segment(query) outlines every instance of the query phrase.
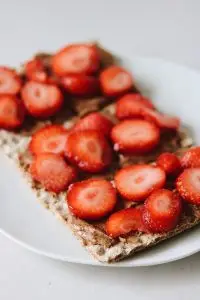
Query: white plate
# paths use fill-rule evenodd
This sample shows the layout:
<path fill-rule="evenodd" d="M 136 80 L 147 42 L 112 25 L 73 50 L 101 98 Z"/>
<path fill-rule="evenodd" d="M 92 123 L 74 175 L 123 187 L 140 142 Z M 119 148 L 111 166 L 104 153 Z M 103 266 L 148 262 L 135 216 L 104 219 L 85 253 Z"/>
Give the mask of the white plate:
<path fill-rule="evenodd" d="M 39 204 L 22 177 L 19 176 L 19 172 L 9 161 L 3 154 L 0 154 L 0 165 L 1 169 L 0 184 L 0 224 L 1 232 L 20 244 L 33 251 L 53 258 L 65 261 L 95 265 L 99 265 L 82 247 L 67 227 Z M 165 112 L 180 116 L 185 124 L 189 124 L 194 130 L 196 142 L 200 142 L 200 122 L 199 118 L 200 98 L 200 73 L 187 68 L 157 59 L 136 58 L 130 61 L 125 60 L 124 65 L 133 72 L 136 81 L 139 88 L 143 91 L 145 95 L 150 96 L 158 107 Z M 190 231 L 164 243 L 163 244 L 129 259 L 113 265 L 122 267 L 143 266 L 155 265 L 172 261 L 188 256 L 200 250 L 200 228 L 198 227 Z"/>

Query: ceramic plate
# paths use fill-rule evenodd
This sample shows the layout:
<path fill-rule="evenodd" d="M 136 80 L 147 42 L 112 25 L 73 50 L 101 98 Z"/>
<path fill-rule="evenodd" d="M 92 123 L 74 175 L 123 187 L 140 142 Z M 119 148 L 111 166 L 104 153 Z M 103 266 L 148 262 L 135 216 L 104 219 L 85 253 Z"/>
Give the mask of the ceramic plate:
<path fill-rule="evenodd" d="M 94 265 L 100 265 L 82 247 L 66 226 L 61 222 L 50 212 L 41 206 L 33 194 L 15 166 L 0 152 L 0 165 L 1 169 L 0 182 L 0 230 L 4 234 L 25 247 L 33 251 L 55 259 L 72 262 Z M 131 70 L 134 75 L 137 85 L 145 95 L 151 97 L 156 105 L 164 112 L 179 116 L 186 125 L 190 125 L 193 130 L 196 143 L 200 143 L 200 120 L 199 116 L 200 98 L 200 73 L 178 65 L 157 59 L 137 58 L 130 60 L 124 60 L 124 66 Z M 145 252 L 145 251 L 129 259 L 112 265 L 112 266 L 127 267 L 155 265 L 172 261 L 188 256 L 200 250 L 200 227 L 195 228 Z"/>

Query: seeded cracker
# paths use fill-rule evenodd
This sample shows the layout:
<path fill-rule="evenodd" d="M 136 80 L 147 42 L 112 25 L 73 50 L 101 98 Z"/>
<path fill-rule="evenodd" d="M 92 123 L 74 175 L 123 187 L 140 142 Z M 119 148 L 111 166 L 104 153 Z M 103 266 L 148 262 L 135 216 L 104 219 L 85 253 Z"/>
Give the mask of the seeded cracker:
<path fill-rule="evenodd" d="M 115 104 L 107 104 L 106 100 L 88 99 L 80 109 L 74 109 L 72 113 L 67 111 L 67 117 L 63 119 L 63 117 L 55 119 L 55 118 L 45 122 L 39 122 L 18 133 L 14 133 L 3 130 L 0 130 L 0 148 L 14 163 L 18 165 L 20 170 L 23 174 L 26 181 L 35 194 L 38 200 L 48 209 L 54 213 L 66 224 L 70 227 L 76 237 L 81 241 L 83 246 L 97 259 L 102 262 L 112 262 L 120 260 L 129 256 L 141 250 L 151 247 L 160 242 L 191 228 L 200 222 L 200 207 L 189 205 L 179 224 L 173 231 L 163 234 L 150 234 L 136 233 L 124 238 L 112 239 L 104 233 L 104 223 L 88 223 L 73 216 L 69 213 L 65 200 L 65 192 L 58 195 L 45 191 L 41 186 L 33 181 L 27 170 L 31 160 L 30 154 L 27 150 L 27 146 L 30 140 L 32 133 L 37 129 L 47 124 L 58 122 L 62 124 L 67 128 L 71 128 L 79 117 L 91 111 L 101 110 L 103 114 L 112 120 L 116 121 L 114 116 L 115 108 Z M 131 157 L 120 155 L 119 161 L 116 165 L 117 168 L 133 163 L 144 162 L 153 162 L 158 155 L 164 151 L 168 151 L 180 153 L 192 146 L 193 141 L 188 132 L 184 129 L 174 136 L 163 136 L 161 145 L 155 152 L 148 155 L 137 157 Z M 109 61 L 113 61 L 112 55 L 103 50 L 104 56 L 109 57 Z M 109 174 L 102 175 L 112 180 L 113 170 L 110 170 Z M 44 55 L 45 59 L 50 57 Z"/>

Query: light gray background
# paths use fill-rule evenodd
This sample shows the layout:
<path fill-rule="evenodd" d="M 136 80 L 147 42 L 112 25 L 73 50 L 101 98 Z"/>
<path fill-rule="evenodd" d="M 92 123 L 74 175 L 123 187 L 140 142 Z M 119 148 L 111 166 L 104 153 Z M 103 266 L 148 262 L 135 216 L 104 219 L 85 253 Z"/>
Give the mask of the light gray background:
<path fill-rule="evenodd" d="M 99 39 L 105 46 L 129 56 L 138 55 L 156 56 L 188 65 L 195 68 L 200 68 L 200 0 L 122 0 L 68 0 L 46 1 L 10 0 L 4 1 L 0 0 L 0 64 L 17 65 L 37 50 L 55 50 L 67 42 L 91 39 Z M 46 299 L 50 300 L 62 298 L 77 299 L 106 299 L 111 297 L 117 300 L 122 298 L 164 300 L 169 298 L 178 300 L 199 299 L 200 287 L 199 281 L 200 277 L 200 254 L 191 257 L 171 264 L 148 268 L 122 269 L 97 268 L 70 264 L 65 264 L 41 257 L 27 251 L 0 235 L 0 299 L 5 300 L 17 299 L 40 300 Z M 13 201 L 17 201 L 17 197 L 13 194 Z"/>

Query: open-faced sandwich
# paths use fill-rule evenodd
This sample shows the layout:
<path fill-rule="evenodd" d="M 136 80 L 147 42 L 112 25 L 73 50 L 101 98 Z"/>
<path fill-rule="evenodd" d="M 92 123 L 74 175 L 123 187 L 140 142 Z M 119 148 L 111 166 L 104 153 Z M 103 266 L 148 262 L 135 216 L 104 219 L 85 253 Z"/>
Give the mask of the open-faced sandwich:
<path fill-rule="evenodd" d="M 0 67 L 0 146 L 6 155 L 17 164 L 37 197 L 44 206 L 52 211 L 66 223 L 90 253 L 101 262 L 114 262 L 154 245 L 194 226 L 200 222 L 200 147 L 191 147 L 193 142 L 189 135 L 181 129 L 181 122 L 178 118 L 165 115 L 157 110 L 151 99 L 144 97 L 135 85 L 134 76 L 120 65 L 116 58 L 96 44 L 69 44 L 54 54 L 38 54 L 23 65 L 19 71 L 5 67 Z"/>

